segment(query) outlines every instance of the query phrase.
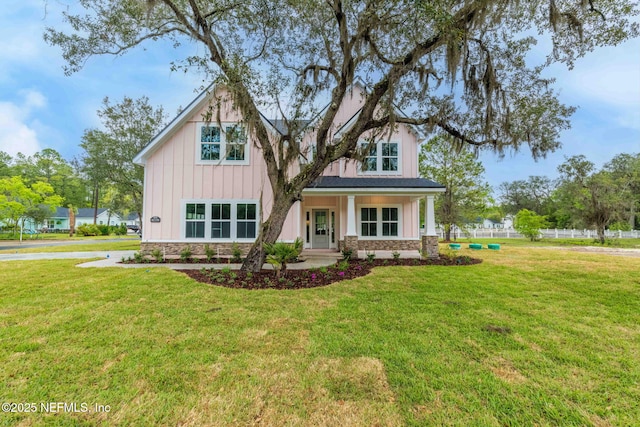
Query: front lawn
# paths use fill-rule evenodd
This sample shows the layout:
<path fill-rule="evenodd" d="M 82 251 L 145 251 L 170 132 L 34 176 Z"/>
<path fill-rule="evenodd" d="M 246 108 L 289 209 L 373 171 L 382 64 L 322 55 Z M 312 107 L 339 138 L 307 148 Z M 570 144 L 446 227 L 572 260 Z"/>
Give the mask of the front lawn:
<path fill-rule="evenodd" d="M 0 262 L 0 394 L 5 402 L 30 403 L 58 402 L 86 404 L 87 411 L 47 413 L 5 413 L 0 414 L 0 425 L 88 424 L 123 425 L 459 425 L 634 425 L 640 417 L 640 259 L 528 248 L 509 248 L 496 252 L 472 252 L 485 260 L 482 264 L 459 267 L 424 266 L 375 268 L 370 275 L 320 288 L 287 291 L 230 289 L 198 283 L 181 273 L 160 268 L 138 269 L 74 269 L 74 261 Z M 95 412 L 95 404 L 109 407 L 109 412 Z"/>
<path fill-rule="evenodd" d="M 57 243 L 51 246 L 28 247 L 16 249 L 0 249 L 0 254 L 27 253 L 71 252 L 82 252 L 105 251 L 128 250 L 133 250 L 138 251 L 140 248 L 140 239 L 136 237 L 133 239 L 119 239 L 116 241 L 94 242 L 74 241 Z"/>

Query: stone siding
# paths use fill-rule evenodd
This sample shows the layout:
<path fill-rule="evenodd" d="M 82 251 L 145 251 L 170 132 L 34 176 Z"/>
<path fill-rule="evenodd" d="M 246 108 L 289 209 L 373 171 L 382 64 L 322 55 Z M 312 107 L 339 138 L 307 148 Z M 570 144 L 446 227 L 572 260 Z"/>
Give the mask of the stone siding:
<path fill-rule="evenodd" d="M 426 258 L 439 258 L 438 237 L 436 236 L 430 236 L 422 235 L 422 256 Z"/>
<path fill-rule="evenodd" d="M 359 247 L 358 236 L 345 236 L 344 239 L 343 243 L 343 247 L 349 249 L 353 251 L 351 258 L 356 259 L 358 258 L 358 254 L 357 251 Z"/>
<path fill-rule="evenodd" d="M 156 249 L 164 250 L 167 256 L 179 256 L 180 254 L 187 246 L 191 249 L 193 256 L 205 256 L 205 245 L 208 245 L 215 252 L 215 256 L 221 256 L 226 257 L 231 256 L 234 245 L 234 243 L 183 243 L 173 242 L 169 243 L 157 242 L 141 242 L 141 247 L 140 251 L 142 254 L 149 255 Z M 253 243 L 237 243 L 238 248 L 242 251 L 242 256 L 246 256 Z"/>
<path fill-rule="evenodd" d="M 399 250 L 420 250 L 421 246 L 420 240 L 357 240 L 358 250 L 365 251 L 386 250 L 390 251 Z M 339 241 L 338 246 L 338 250 L 341 251 L 345 246 L 343 241 Z"/>
<path fill-rule="evenodd" d="M 380 250 L 391 251 L 398 250 L 396 251 L 405 250 L 420 250 L 420 240 L 360 240 L 358 243 L 359 250 L 371 251 Z"/>

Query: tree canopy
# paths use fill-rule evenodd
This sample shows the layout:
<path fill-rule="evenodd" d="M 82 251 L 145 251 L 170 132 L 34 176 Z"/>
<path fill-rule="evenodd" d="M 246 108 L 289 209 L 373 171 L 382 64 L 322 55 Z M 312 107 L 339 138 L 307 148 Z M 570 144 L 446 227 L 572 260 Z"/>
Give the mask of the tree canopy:
<path fill-rule="evenodd" d="M 614 45 L 638 34 L 638 3 L 634 0 L 411 0 L 316 1 L 306 0 L 84 0 L 64 15 L 70 30 L 47 28 L 44 39 L 62 48 L 68 74 L 80 70 L 91 56 L 106 54 L 121 55 L 139 45 L 161 39 L 177 44 L 194 42 L 204 49 L 201 54 L 175 59 L 172 68 L 198 68 L 230 89 L 235 107 L 241 111 L 256 144 L 261 148 L 274 197 L 273 215 L 264 221 L 260 235 L 249 256 L 252 270 L 262 266 L 261 241 L 272 242 L 279 236 L 284 219 L 279 213 L 288 211 L 301 193 L 332 162 L 342 157 L 359 158 L 358 142 L 363 134 L 380 135 L 399 122 L 422 126 L 428 133 L 436 128 L 454 137 L 457 145 L 468 145 L 501 153 L 527 147 L 535 159 L 558 148 L 560 131 L 567 128 L 573 108 L 560 104 L 551 79 L 542 75 L 546 66 L 556 61 L 572 66 L 575 60 L 601 45 Z M 334 140 L 332 126 L 341 102 L 350 95 L 349 87 L 360 77 L 369 91 L 350 129 Z M 292 174 L 291 166 L 300 156 L 298 119 L 311 117 L 319 113 L 315 134 L 315 160 Z M 274 140 L 270 137 L 258 111 L 265 108 L 275 109 L 287 124 L 288 133 Z M 551 49 L 543 64 L 529 64 L 526 57 L 538 39 L 551 37 Z M 412 115 L 397 114 L 405 108 Z"/>
<path fill-rule="evenodd" d="M 451 239 L 451 229 L 453 225 L 463 228 L 466 224 L 474 221 L 483 214 L 489 203 L 490 187 L 484 180 L 484 168 L 481 163 L 471 151 L 466 147 L 453 151 L 448 137 L 436 136 L 422 145 L 419 155 L 419 167 L 420 175 L 434 180 L 446 187 L 444 194 L 437 196 L 435 207 L 436 220 L 444 226 L 446 241 Z"/>
<path fill-rule="evenodd" d="M 583 155 L 569 157 L 558 169 L 561 175 L 561 182 L 558 192 L 558 197 L 562 202 L 563 209 L 567 210 L 576 224 L 589 227 L 595 226 L 601 243 L 605 242 L 605 228 L 616 220 L 622 220 L 627 212 L 632 209 L 638 197 L 632 193 L 633 181 L 626 175 L 616 175 L 606 168 L 597 171 L 594 164 L 586 159 Z"/>
<path fill-rule="evenodd" d="M 105 129 L 89 129 L 85 131 L 80 146 L 83 150 L 80 159 L 83 171 L 94 190 L 95 208 L 98 203 L 98 193 L 103 190 L 106 195 L 108 187 L 112 186 L 116 193 L 103 200 L 116 212 L 132 211 L 138 213 L 141 218 L 144 170 L 138 165 L 133 164 L 133 157 L 164 127 L 165 115 L 162 107 L 155 108 L 149 104 L 149 100 L 146 96 L 136 100 L 126 97 L 120 103 L 112 104 L 107 96 L 103 101 L 103 108 L 97 112 Z"/>
<path fill-rule="evenodd" d="M 27 186 L 20 176 L 12 176 L 14 177 L 0 179 L 0 220 L 7 220 L 15 229 L 28 218 L 32 219 L 36 222 L 40 222 L 58 207 L 62 201 L 62 197 L 54 193 L 54 189 L 49 183 L 39 181 Z"/>

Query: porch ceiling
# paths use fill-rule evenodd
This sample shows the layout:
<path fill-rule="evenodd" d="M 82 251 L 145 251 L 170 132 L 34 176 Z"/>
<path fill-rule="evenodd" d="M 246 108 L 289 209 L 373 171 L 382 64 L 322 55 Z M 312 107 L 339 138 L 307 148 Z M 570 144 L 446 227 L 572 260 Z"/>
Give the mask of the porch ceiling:
<path fill-rule="evenodd" d="M 398 178 L 376 177 L 346 178 L 334 176 L 322 176 L 315 181 L 308 187 L 303 190 L 303 195 L 327 195 L 331 194 L 342 195 L 356 195 L 360 194 L 367 195 L 376 194 L 399 195 L 421 195 L 437 193 L 441 193 L 445 191 L 445 187 L 433 181 L 423 178 Z"/>

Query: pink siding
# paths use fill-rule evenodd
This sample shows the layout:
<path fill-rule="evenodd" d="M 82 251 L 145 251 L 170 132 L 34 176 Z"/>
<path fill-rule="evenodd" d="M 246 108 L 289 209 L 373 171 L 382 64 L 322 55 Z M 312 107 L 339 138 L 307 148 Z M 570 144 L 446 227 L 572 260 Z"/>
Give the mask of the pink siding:
<path fill-rule="evenodd" d="M 206 107 L 196 113 L 149 157 L 145 166 L 145 202 L 143 218 L 145 240 L 181 240 L 182 204 L 183 200 L 242 199 L 258 200 L 262 196 L 264 217 L 268 216 L 272 203 L 272 194 L 261 153 L 249 139 L 247 146 L 249 157 L 249 165 L 196 164 L 196 135 L 198 123 L 203 121 L 202 114 L 206 111 Z M 339 232 L 338 239 L 346 235 L 347 219 L 347 196 L 309 196 L 301 203 L 296 203 L 289 213 L 280 237 L 284 240 L 294 240 L 304 229 L 304 212 L 313 206 L 335 209 Z M 361 204 L 402 205 L 402 238 L 417 238 L 418 211 L 417 205 L 410 197 L 356 196 L 356 211 Z M 416 137 L 406 126 L 400 126 L 391 139 L 401 143 L 401 177 L 418 177 L 417 162 L 418 146 Z M 355 114 L 362 104 L 361 89 L 355 87 L 352 94 L 339 109 L 333 129 L 334 134 Z M 324 175 L 339 175 L 345 177 L 358 177 L 355 162 L 337 162 L 327 168 Z M 240 116 L 228 106 L 220 114 L 220 122 L 239 122 Z M 314 140 L 315 134 L 311 133 L 304 138 L 303 144 Z M 161 223 L 150 223 L 151 216 L 161 217 Z"/>
<path fill-rule="evenodd" d="M 385 174 L 386 177 L 409 177 L 413 178 L 418 177 L 418 170 L 417 163 L 419 145 L 416 134 L 407 126 L 399 125 L 393 134 L 390 140 L 400 143 L 401 159 L 400 158 L 401 172 L 397 175 L 393 175 Z M 351 96 L 348 96 L 338 110 L 335 120 L 330 133 L 334 135 L 338 133 L 344 125 L 348 123 L 354 116 L 361 107 L 363 103 L 363 94 L 362 89 L 357 86 L 353 90 Z M 357 172 L 357 162 L 353 161 L 348 161 L 343 159 L 332 164 L 324 171 L 323 175 L 328 176 L 354 177 L 363 176 Z M 316 132 L 310 132 L 303 140 L 302 147 L 315 143 Z M 376 176 L 372 173 L 365 176 Z"/>
<path fill-rule="evenodd" d="M 202 121 L 202 113 L 206 112 L 206 107 L 197 113 L 146 161 L 147 179 L 145 183 L 145 195 L 148 201 L 144 214 L 145 239 L 154 240 L 179 240 L 182 214 L 181 209 L 181 201 L 191 199 L 259 199 L 263 188 L 263 209 L 269 211 L 272 201 L 272 194 L 264 169 L 260 151 L 249 140 L 247 147 L 249 154 L 250 165 L 222 165 L 212 164 L 196 165 L 196 133 L 197 123 Z M 236 122 L 240 120 L 236 112 L 225 108 L 221 113 L 221 122 Z M 161 223 L 150 223 L 151 216 L 161 217 Z"/>

